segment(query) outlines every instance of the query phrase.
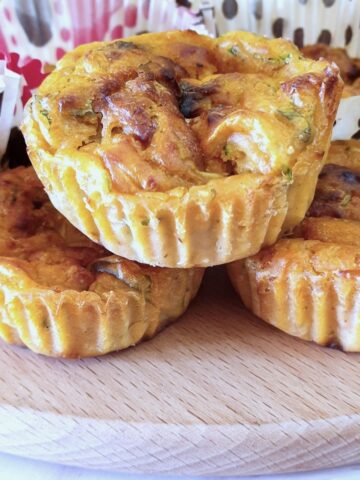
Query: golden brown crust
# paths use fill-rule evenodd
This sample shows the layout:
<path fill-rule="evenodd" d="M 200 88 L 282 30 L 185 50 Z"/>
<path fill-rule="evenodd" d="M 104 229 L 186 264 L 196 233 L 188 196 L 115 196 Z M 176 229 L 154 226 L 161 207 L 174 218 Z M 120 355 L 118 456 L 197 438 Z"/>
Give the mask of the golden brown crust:
<path fill-rule="evenodd" d="M 334 243 L 345 244 L 355 246 L 360 246 L 360 221 L 343 218 L 339 219 L 330 217 L 308 217 L 296 228 L 296 236 L 306 239 L 318 240 L 327 243 Z"/>
<path fill-rule="evenodd" d="M 360 59 L 350 57 L 345 49 L 332 47 L 322 44 L 315 44 L 313 45 L 308 45 L 301 49 L 302 53 L 306 56 L 315 60 L 321 59 L 325 59 L 338 65 L 341 76 L 345 83 L 342 95 L 343 98 L 360 95 Z"/>
<path fill-rule="evenodd" d="M 201 269 L 186 270 L 162 269 L 138 264 L 111 254 L 79 232 L 53 208 L 32 168 L 19 168 L 0 173 L 0 336 L 9 343 L 23 344 L 37 352 L 49 355 L 68 357 L 79 357 L 102 354 L 125 348 L 153 335 L 170 321 L 181 315 L 198 290 L 203 273 Z"/>
<path fill-rule="evenodd" d="M 324 44 L 315 44 L 311 45 L 307 45 L 301 49 L 302 53 L 307 57 L 317 60 L 323 58 L 328 60 L 337 64 L 340 69 L 341 76 L 346 84 L 351 84 L 360 77 L 360 59 L 355 59 L 350 57 L 345 49 L 331 47 Z"/>
<path fill-rule="evenodd" d="M 215 40 L 189 32 L 168 32 L 140 36 L 122 41 L 84 45 L 65 56 L 39 89 L 38 94 L 28 106 L 23 128 L 32 162 L 54 205 L 81 231 L 113 252 L 149 264 L 174 267 L 206 266 L 225 262 L 254 253 L 263 245 L 274 241 L 281 230 L 289 230 L 303 218 L 313 195 L 316 180 L 328 148 L 331 128 L 341 93 L 341 84 L 336 66 L 304 59 L 294 45 L 284 40 L 269 40 L 244 32 L 229 34 Z M 256 220 L 244 214 L 247 203 Z"/>
<path fill-rule="evenodd" d="M 337 346 L 349 351 L 360 351 L 360 330 L 359 326 L 360 298 L 358 286 L 360 271 L 360 247 L 354 247 L 350 250 L 343 245 L 310 240 L 294 239 L 281 239 L 274 246 L 263 250 L 257 256 L 229 265 L 228 269 L 230 277 L 235 288 L 248 308 L 261 318 L 289 334 L 327 346 Z"/>
<path fill-rule="evenodd" d="M 358 177 L 360 170 L 360 142 L 354 141 L 333 142 L 329 152 L 328 163 L 321 174 L 314 201 L 309 211 L 309 216 L 295 229 L 295 238 L 282 239 L 269 248 L 261 250 L 258 254 L 242 261 L 233 263 L 228 269 L 231 280 L 246 306 L 262 319 L 292 335 L 324 345 L 336 345 L 348 351 L 360 351 L 360 297 L 359 292 L 360 270 L 360 220 L 358 206 Z"/>

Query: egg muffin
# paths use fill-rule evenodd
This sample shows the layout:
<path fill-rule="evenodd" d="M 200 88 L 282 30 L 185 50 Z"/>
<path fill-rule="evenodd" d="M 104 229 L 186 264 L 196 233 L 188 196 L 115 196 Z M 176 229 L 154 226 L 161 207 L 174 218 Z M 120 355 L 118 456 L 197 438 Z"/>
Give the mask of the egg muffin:
<path fill-rule="evenodd" d="M 111 254 L 79 232 L 53 207 L 32 168 L 19 167 L 0 173 L 0 337 L 7 342 L 26 346 L 37 353 L 71 358 L 98 355 L 125 348 L 153 335 L 184 312 L 200 286 L 203 269 L 163 269 L 139 264 Z"/>
<path fill-rule="evenodd" d="M 116 254 L 151 265 L 183 268 L 221 264 L 256 253 L 262 246 L 274 243 L 281 232 L 290 230 L 303 219 L 312 199 L 317 179 L 328 149 L 332 126 L 342 89 L 337 66 L 324 61 L 307 60 L 292 43 L 282 39 L 269 40 L 246 32 L 231 33 L 216 39 L 190 32 L 173 32 L 140 35 L 129 39 L 83 45 L 65 55 L 28 104 L 22 128 L 27 142 L 30 159 L 54 206 L 75 226 L 91 239 Z"/>
<path fill-rule="evenodd" d="M 327 346 L 337 346 L 348 351 L 360 351 L 360 142 L 356 140 L 334 142 L 331 146 L 327 162 L 320 175 L 314 200 L 303 222 L 297 227 L 293 236 L 279 240 L 275 245 L 262 250 L 256 255 L 228 266 L 228 271 L 233 284 L 246 306 L 258 316 L 276 327 L 292 335 Z"/>

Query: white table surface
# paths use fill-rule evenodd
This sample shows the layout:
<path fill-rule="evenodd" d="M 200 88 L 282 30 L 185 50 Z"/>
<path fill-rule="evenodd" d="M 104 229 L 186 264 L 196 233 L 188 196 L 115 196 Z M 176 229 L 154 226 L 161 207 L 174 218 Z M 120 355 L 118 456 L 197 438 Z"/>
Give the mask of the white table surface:
<path fill-rule="evenodd" d="M 107 480 L 196 480 L 194 477 L 181 477 L 132 475 L 88 470 L 64 466 L 26 459 L 0 453 L 0 480 Z M 359 480 L 360 476 L 360 466 L 353 466 L 344 468 L 305 473 L 250 477 L 226 477 L 226 480 L 234 480 L 235 478 L 243 480 L 283 480 L 287 479 L 292 480 Z M 210 480 L 210 476 L 205 479 Z M 220 480 L 218 476 L 216 480 Z M 224 476 L 221 480 L 225 480 Z M 196 477 L 197 480 L 201 477 Z"/>

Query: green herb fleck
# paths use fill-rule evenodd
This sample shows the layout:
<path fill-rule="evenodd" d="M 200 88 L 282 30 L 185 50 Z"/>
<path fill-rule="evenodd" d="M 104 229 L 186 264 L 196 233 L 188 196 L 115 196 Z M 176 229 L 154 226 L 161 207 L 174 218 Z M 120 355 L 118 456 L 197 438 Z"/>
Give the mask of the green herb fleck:
<path fill-rule="evenodd" d="M 238 56 L 240 52 L 239 47 L 235 45 L 234 45 L 232 46 L 228 49 L 228 52 L 233 56 Z"/>
<path fill-rule="evenodd" d="M 312 130 L 308 120 L 305 117 L 295 110 L 277 110 L 277 113 L 284 117 L 290 121 L 296 120 L 296 123 L 298 127 L 306 125 L 306 127 L 301 130 L 298 137 L 301 142 L 306 143 L 310 143 L 312 136 Z"/>
<path fill-rule="evenodd" d="M 277 113 L 281 115 L 289 120 L 293 120 L 293 119 L 301 117 L 301 116 L 297 111 L 293 110 L 277 110 Z"/>
<path fill-rule="evenodd" d="M 282 174 L 285 179 L 286 177 L 286 179 L 288 183 L 292 183 L 293 179 L 293 174 L 292 169 L 288 166 L 284 166 L 282 169 Z"/>
<path fill-rule="evenodd" d="M 211 188 L 210 191 L 211 195 L 211 199 L 214 199 L 216 197 L 217 193 L 216 189 L 215 188 Z"/>
<path fill-rule="evenodd" d="M 141 225 L 146 226 L 148 226 L 150 222 L 150 219 L 148 218 L 146 218 L 141 221 Z"/>
<path fill-rule="evenodd" d="M 230 149 L 228 144 L 225 144 L 223 148 L 223 152 L 225 156 L 229 156 L 230 154 Z"/>
<path fill-rule="evenodd" d="M 40 114 L 44 116 L 48 121 L 49 125 L 51 125 L 52 121 L 49 115 L 49 111 L 45 109 L 41 109 L 43 110 L 40 110 Z"/>
<path fill-rule="evenodd" d="M 279 59 L 282 63 L 286 64 L 290 64 L 289 63 L 292 57 L 292 55 L 288 53 L 288 54 L 283 55 L 279 57 Z"/>
<path fill-rule="evenodd" d="M 346 207 L 350 202 L 352 198 L 352 195 L 350 193 L 346 193 L 348 194 L 345 194 L 340 204 L 342 207 Z"/>
<path fill-rule="evenodd" d="M 309 143 L 311 139 L 312 135 L 312 131 L 310 126 L 308 125 L 301 133 L 300 131 L 299 138 L 303 143 Z"/>
<path fill-rule="evenodd" d="M 275 67 L 279 67 L 286 64 L 290 63 L 292 56 L 291 54 L 286 54 L 276 57 L 268 57 L 258 53 L 252 54 L 254 59 L 262 62 L 274 65 Z"/>

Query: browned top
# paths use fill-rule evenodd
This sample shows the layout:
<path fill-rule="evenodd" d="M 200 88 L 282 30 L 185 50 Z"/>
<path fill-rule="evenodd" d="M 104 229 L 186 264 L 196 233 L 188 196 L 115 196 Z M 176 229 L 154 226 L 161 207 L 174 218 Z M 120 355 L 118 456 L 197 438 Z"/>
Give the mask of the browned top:
<path fill-rule="evenodd" d="M 327 129 L 326 122 L 331 122 L 338 102 L 340 84 L 336 67 L 324 61 L 316 62 L 304 58 L 294 45 L 283 39 L 270 40 L 245 32 L 231 33 L 216 40 L 190 32 L 174 32 L 142 35 L 122 41 L 94 43 L 82 46 L 67 54 L 47 78 L 34 98 L 29 113 L 35 119 L 47 150 L 51 155 L 58 154 L 71 159 L 80 153 L 89 165 L 94 158 L 109 171 L 113 189 L 123 193 L 135 193 L 139 191 L 167 191 L 173 188 L 205 184 L 211 179 L 247 172 L 282 174 L 292 168 L 300 154 L 317 142 L 317 131 Z M 32 143 L 28 137 L 30 157 Z"/>
<path fill-rule="evenodd" d="M 301 236 L 306 239 L 319 240 L 327 242 L 342 243 L 360 246 L 360 142 L 356 140 L 333 142 L 328 155 L 328 163 L 323 169 L 320 175 L 313 202 L 307 213 L 307 217 L 296 231 L 296 236 Z"/>
<path fill-rule="evenodd" d="M 314 200 L 308 212 L 308 216 L 315 217 L 330 216 L 330 217 L 350 219 L 360 221 L 360 173 L 342 166 L 331 164 L 327 164 L 320 174 L 315 196 Z"/>
<path fill-rule="evenodd" d="M 306 56 L 314 59 L 315 60 L 322 58 L 326 59 L 337 64 L 340 69 L 341 76 L 345 83 L 350 84 L 360 77 L 360 59 L 355 59 L 350 57 L 345 49 L 331 47 L 324 44 L 315 44 L 313 45 L 308 45 L 302 48 L 302 53 Z"/>

